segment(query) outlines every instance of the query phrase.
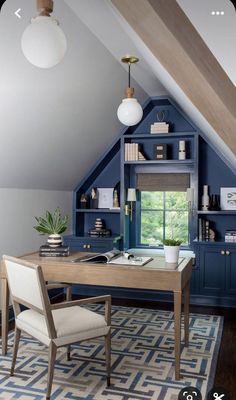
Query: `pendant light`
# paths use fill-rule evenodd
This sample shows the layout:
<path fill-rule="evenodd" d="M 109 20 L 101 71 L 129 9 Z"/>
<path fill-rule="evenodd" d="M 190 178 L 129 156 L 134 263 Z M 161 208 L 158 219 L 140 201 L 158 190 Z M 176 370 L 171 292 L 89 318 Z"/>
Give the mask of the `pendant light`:
<path fill-rule="evenodd" d="M 120 60 L 124 63 L 128 63 L 128 86 L 125 91 L 126 98 L 123 99 L 122 102 L 118 108 L 117 113 L 118 118 L 120 122 L 127 126 L 132 126 L 137 124 L 142 119 L 143 113 L 142 107 L 141 107 L 136 98 L 133 97 L 134 93 L 134 88 L 130 88 L 130 72 L 131 64 L 137 63 L 139 60 L 137 57 L 133 56 L 125 56 Z"/>
<path fill-rule="evenodd" d="M 31 19 L 31 24 L 27 27 L 23 33 L 21 41 L 21 47 L 24 55 L 29 62 L 35 66 L 41 68 L 51 68 L 60 62 L 63 58 L 65 54 L 67 46 L 66 38 L 63 31 L 59 26 L 59 22 L 49 15 L 53 12 L 53 0 L 37 0 L 37 4 L 38 16 Z"/>

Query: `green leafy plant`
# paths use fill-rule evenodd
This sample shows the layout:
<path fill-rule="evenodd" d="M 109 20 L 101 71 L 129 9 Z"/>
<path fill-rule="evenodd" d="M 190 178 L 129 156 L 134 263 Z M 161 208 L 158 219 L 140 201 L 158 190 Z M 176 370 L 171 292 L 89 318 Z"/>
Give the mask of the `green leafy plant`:
<path fill-rule="evenodd" d="M 163 245 L 168 246 L 180 246 L 183 241 L 181 240 L 169 239 L 165 239 L 162 241 Z"/>
<path fill-rule="evenodd" d="M 57 207 L 53 213 L 46 211 L 45 217 L 35 217 L 36 220 L 38 224 L 34 227 L 39 233 L 43 235 L 46 234 L 60 234 L 64 232 L 67 228 L 67 226 L 69 218 L 67 215 L 63 217 L 61 217 L 60 209 Z"/>

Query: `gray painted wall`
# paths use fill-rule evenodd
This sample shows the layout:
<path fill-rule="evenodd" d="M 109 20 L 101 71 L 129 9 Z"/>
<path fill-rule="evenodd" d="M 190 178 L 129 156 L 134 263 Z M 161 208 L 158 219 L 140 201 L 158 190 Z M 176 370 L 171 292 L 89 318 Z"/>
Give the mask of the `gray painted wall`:
<path fill-rule="evenodd" d="M 0 219 L 1 223 L 0 236 L 0 259 L 3 254 L 14 255 L 20 255 L 28 252 L 37 251 L 40 245 L 44 244 L 46 240 L 46 236 L 39 235 L 33 227 L 35 225 L 35 221 L 34 217 L 43 215 L 46 210 L 53 211 L 58 206 L 60 208 L 63 215 L 68 214 L 70 218 L 70 223 L 66 233 L 71 233 L 72 211 L 72 192 L 66 191 L 29 190 L 15 189 L 0 189 Z"/>

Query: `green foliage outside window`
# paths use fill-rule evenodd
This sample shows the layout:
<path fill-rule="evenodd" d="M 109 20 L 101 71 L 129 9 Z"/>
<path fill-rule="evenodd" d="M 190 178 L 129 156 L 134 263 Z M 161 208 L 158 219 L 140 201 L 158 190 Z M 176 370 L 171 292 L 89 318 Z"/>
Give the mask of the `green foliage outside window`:
<path fill-rule="evenodd" d="M 188 204 L 186 200 L 186 192 L 147 192 L 141 191 L 141 244 L 152 245 L 158 244 L 162 242 L 162 240 L 171 238 L 181 240 L 183 244 L 188 245 Z"/>

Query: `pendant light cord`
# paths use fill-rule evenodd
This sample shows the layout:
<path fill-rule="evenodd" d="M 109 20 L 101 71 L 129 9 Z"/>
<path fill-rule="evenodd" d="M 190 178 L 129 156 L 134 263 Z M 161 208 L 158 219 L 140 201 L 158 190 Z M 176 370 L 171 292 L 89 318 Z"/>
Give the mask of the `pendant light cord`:
<path fill-rule="evenodd" d="M 130 73 L 131 65 L 132 64 L 128 63 L 128 86 L 130 89 Z"/>

